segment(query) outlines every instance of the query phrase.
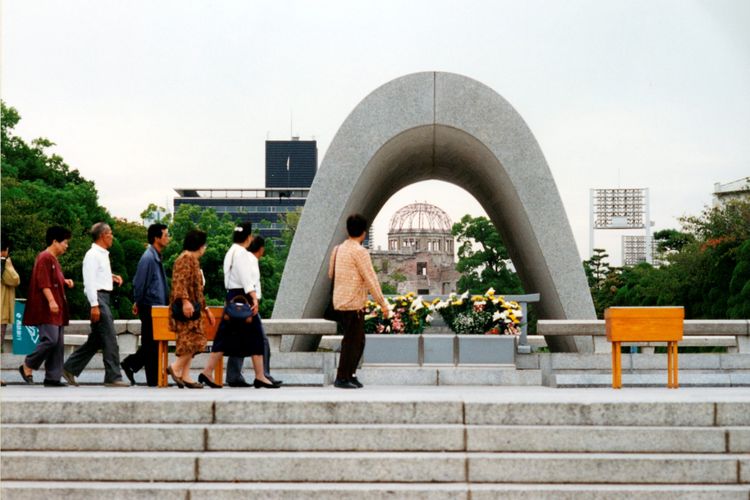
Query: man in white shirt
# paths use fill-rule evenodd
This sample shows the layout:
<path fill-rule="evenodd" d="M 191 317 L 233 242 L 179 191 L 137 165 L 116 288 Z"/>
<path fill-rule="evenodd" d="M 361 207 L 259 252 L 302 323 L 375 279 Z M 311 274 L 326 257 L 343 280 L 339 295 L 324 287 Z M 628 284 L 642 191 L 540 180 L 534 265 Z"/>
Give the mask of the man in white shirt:
<path fill-rule="evenodd" d="M 110 263 L 108 249 L 113 245 L 114 237 L 110 226 L 102 221 L 92 226 L 91 233 L 94 242 L 85 255 L 83 262 L 83 270 L 84 292 L 91 307 L 90 313 L 91 331 L 86 342 L 73 352 L 63 366 L 63 377 L 72 385 L 77 386 L 77 378 L 97 351 L 102 350 L 105 372 L 104 385 L 114 387 L 126 387 L 130 385 L 123 380 L 120 368 L 119 352 L 113 318 L 110 307 L 110 296 L 114 283 L 121 287 L 123 281 L 121 277 L 112 273 Z"/>

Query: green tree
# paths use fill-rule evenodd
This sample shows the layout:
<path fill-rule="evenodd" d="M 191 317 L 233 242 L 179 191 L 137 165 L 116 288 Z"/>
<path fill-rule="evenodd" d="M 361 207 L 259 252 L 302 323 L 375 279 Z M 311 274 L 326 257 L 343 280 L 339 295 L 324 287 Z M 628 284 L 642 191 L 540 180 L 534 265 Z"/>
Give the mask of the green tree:
<path fill-rule="evenodd" d="M 622 286 L 621 269 L 611 267 L 607 259 L 609 256 L 604 249 L 594 249 L 594 255 L 588 260 L 583 261 L 584 271 L 586 275 L 597 315 L 597 317 L 602 318 L 604 310 L 613 304 L 618 289 Z"/>
<path fill-rule="evenodd" d="M 113 224 L 112 218 L 98 202 L 98 194 L 94 183 L 83 178 L 78 171 L 69 167 L 60 156 L 48 151 L 55 144 L 47 138 L 37 138 L 28 143 L 13 133 L 21 118 L 17 110 L 0 101 L 0 168 L 2 172 L 2 228 L 14 244 L 13 258 L 15 266 L 21 277 L 21 285 L 18 291 L 19 298 L 26 296 L 29 278 L 35 257 L 45 246 L 44 237 L 47 227 L 58 224 L 68 227 L 73 234 L 68 252 L 61 258 L 61 264 L 67 276 L 76 281 L 76 287 L 67 293 L 72 318 L 83 318 L 88 316 L 89 307 L 84 297 L 81 276 L 81 263 L 84 254 L 92 244 L 87 232 L 94 222 L 103 221 Z"/>
<path fill-rule="evenodd" d="M 452 234 L 457 239 L 458 249 L 458 261 L 456 268 L 462 275 L 458 283 L 458 290 L 463 291 L 468 290 L 472 293 L 483 293 L 492 286 L 498 293 L 508 294 L 523 293 L 523 288 L 517 274 L 510 268 L 510 257 L 498 232 L 490 220 L 483 216 L 473 217 L 467 214 L 458 222 L 453 225 Z"/>
<path fill-rule="evenodd" d="M 724 206 L 705 209 L 699 216 L 691 216 L 681 219 L 684 231 L 668 230 L 657 232 L 655 236 L 660 247 L 667 251 L 666 264 L 656 268 L 644 263 L 631 268 L 623 269 L 611 304 L 627 306 L 647 305 L 683 305 L 687 318 L 719 319 L 724 318 L 747 318 L 750 314 L 750 229 L 750 201 L 733 201 Z M 602 297 L 592 288 L 592 293 L 598 312 L 603 304 Z"/>

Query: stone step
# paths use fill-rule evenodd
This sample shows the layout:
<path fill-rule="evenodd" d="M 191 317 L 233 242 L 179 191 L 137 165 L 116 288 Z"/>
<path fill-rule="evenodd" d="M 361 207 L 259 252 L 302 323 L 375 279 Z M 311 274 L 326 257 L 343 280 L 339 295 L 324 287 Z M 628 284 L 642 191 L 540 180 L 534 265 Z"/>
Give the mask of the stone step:
<path fill-rule="evenodd" d="M 656 484 L 731 484 L 750 483 L 750 455 L 673 454 L 551 453 L 375 452 L 210 452 L 201 453 L 149 452 L 1 452 L 0 461 L 2 480 L 19 481 L 164 481 L 187 482 L 200 481 L 241 482 L 455 482 L 490 483 L 494 482 Z"/>
<path fill-rule="evenodd" d="M 685 387 L 745 387 L 750 386 L 750 371 L 745 370 L 739 371 L 718 370 L 714 372 L 690 370 L 679 370 L 678 377 L 679 385 Z M 599 373 L 591 371 L 580 372 L 572 371 L 558 371 L 551 376 L 549 382 L 551 386 L 562 388 L 579 387 L 612 387 L 612 372 Z M 622 373 L 622 386 L 635 387 L 665 387 L 667 382 L 666 367 L 663 371 L 649 372 L 643 370 L 636 373 Z"/>
<path fill-rule="evenodd" d="M 654 397 L 644 400 L 629 400 L 627 391 L 607 392 L 607 401 L 576 401 L 564 391 L 557 393 L 559 401 L 487 401 L 480 392 L 475 401 L 470 397 L 463 401 L 419 396 L 420 387 L 404 387 L 388 394 L 378 390 L 341 391 L 333 388 L 317 389 L 294 388 L 274 390 L 238 389 L 205 390 L 198 391 L 134 387 L 112 389 L 83 387 L 79 388 L 47 389 L 37 385 L 25 387 L 22 398 L 4 398 L 0 410 L 2 424 L 25 423 L 92 423 L 267 424 L 421 424 L 603 426 L 707 427 L 750 426 L 750 403 L 741 399 L 737 401 L 699 402 L 686 399 L 669 401 L 669 395 L 681 396 L 675 391 L 656 392 Z"/>
<path fill-rule="evenodd" d="M 357 498 L 376 500 L 391 500 L 395 498 L 405 498 L 425 500 L 480 500 L 500 498 L 514 500 L 524 500 L 550 498 L 568 500 L 634 499 L 645 500 L 747 500 L 750 485 L 691 485 L 680 484 L 660 485 L 566 484 L 556 485 L 507 483 L 503 484 L 429 483 L 177 483 L 89 482 L 43 482 L 3 481 L 0 487 L 0 494 L 4 500 L 67 500 L 71 499 L 96 500 L 103 498 L 110 500 L 185 500 L 243 500 L 247 499 L 276 500 L 317 500 L 321 499 L 346 500 Z"/>
<path fill-rule="evenodd" d="M 518 370 L 513 367 L 461 367 L 430 365 L 418 367 L 380 366 L 365 365 L 357 371 L 357 376 L 363 384 L 384 385 L 481 385 L 504 386 L 530 386 L 541 385 L 542 381 L 541 370 Z"/>
<path fill-rule="evenodd" d="M 293 425 L 237 425 L 87 424 L 4 424 L 0 438 L 0 448 L 5 451 L 320 451 L 459 451 L 526 452 L 691 453 L 750 453 L 750 429 L 745 427 L 691 427 L 681 428 L 647 427 L 563 426 L 520 426 L 406 425 L 372 425 L 350 424 L 322 425 L 301 424 Z"/>

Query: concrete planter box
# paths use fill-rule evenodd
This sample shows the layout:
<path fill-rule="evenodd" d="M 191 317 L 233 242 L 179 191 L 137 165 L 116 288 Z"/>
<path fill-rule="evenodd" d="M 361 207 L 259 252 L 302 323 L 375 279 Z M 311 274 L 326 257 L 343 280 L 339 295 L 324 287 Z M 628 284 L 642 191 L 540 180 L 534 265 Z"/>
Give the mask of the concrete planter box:
<path fill-rule="evenodd" d="M 419 345 L 420 335 L 410 334 L 400 334 L 396 335 L 382 334 L 368 334 L 366 337 L 365 349 L 363 358 L 364 363 L 373 364 L 419 364 Z"/>
<path fill-rule="evenodd" d="M 455 361 L 454 356 L 454 345 L 456 341 L 456 334 L 422 334 L 423 344 L 423 364 L 454 365 Z"/>
<path fill-rule="evenodd" d="M 458 335 L 458 365 L 515 364 L 515 336 L 503 335 Z"/>

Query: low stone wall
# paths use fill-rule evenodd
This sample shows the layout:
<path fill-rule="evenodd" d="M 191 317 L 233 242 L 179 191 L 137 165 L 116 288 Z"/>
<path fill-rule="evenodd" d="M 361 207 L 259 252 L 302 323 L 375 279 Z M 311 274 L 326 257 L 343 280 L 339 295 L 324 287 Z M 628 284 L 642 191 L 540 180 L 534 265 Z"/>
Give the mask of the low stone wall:
<path fill-rule="evenodd" d="M 684 341 L 679 345 L 725 346 L 733 353 L 750 353 L 750 320 L 743 319 L 739 320 L 684 320 Z M 539 320 L 537 326 L 537 334 L 545 336 L 578 336 L 582 335 L 594 337 L 594 353 L 611 353 L 611 343 L 606 339 L 605 320 Z M 653 353 L 653 347 L 666 344 L 655 342 L 646 343 L 623 343 L 623 345 L 640 345 L 642 352 Z"/>

